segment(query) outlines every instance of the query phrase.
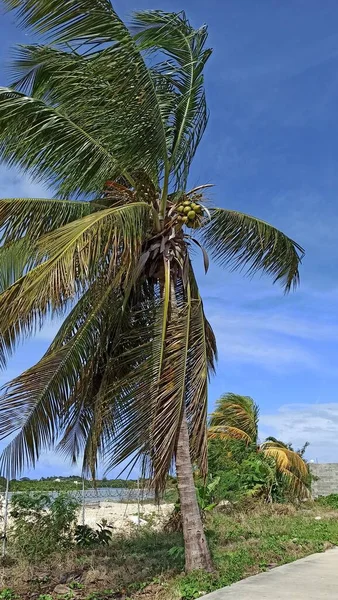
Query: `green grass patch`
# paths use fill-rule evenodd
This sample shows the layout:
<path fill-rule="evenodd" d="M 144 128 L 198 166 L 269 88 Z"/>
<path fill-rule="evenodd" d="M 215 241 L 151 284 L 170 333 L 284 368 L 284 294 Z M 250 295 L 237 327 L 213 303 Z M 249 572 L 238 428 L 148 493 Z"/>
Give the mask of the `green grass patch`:
<path fill-rule="evenodd" d="M 70 589 L 70 597 L 76 593 L 76 598 L 87 600 L 105 600 L 110 598 L 160 600 L 192 600 L 221 587 L 229 585 L 243 578 L 328 548 L 338 544 L 338 512 L 316 503 L 299 510 L 285 505 L 260 507 L 248 512 L 233 512 L 229 514 L 214 512 L 207 522 L 207 534 L 215 565 L 215 572 L 211 574 L 200 572 L 184 574 L 184 557 L 182 536 L 178 533 L 171 534 L 153 531 L 149 528 L 143 529 L 128 537 L 115 535 L 110 546 L 91 550 L 73 550 L 62 556 L 56 555 L 38 565 L 26 565 L 22 563 L 3 568 L 4 594 L 3 600 L 11 600 L 11 590 L 22 598 L 38 591 L 40 595 L 53 594 L 55 586 L 65 580 Z M 38 588 L 34 588 L 34 581 L 40 581 Z M 71 581 L 72 573 L 76 575 L 75 583 Z M 44 579 L 38 576 L 43 571 Z"/>

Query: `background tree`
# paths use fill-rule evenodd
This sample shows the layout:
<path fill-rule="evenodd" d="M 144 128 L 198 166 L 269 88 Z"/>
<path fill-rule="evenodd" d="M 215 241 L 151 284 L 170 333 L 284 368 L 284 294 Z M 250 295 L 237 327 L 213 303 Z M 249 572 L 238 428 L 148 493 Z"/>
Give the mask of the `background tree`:
<path fill-rule="evenodd" d="M 303 456 L 308 443 L 298 452 L 294 450 L 290 444 L 286 444 L 273 437 L 268 437 L 261 445 L 258 440 L 258 430 L 259 408 L 252 398 L 231 393 L 227 393 L 218 399 L 215 410 L 210 417 L 209 439 L 237 440 L 243 442 L 249 447 L 254 447 L 258 453 L 274 463 L 275 467 L 277 480 L 286 483 L 290 495 L 299 499 L 309 497 L 310 476 L 308 466 Z"/>
<path fill-rule="evenodd" d="M 4 199 L 0 201 L 1 263 L 0 326 L 1 330 L 0 361 L 4 367 L 18 340 L 34 333 L 47 317 L 68 315 L 43 359 L 7 385 L 0 402 L 0 437 L 14 436 L 2 456 L 2 470 L 11 476 L 37 461 L 41 451 L 56 445 L 75 461 L 83 454 L 83 469 L 95 475 L 99 456 L 110 469 L 129 458 L 131 466 L 141 459 L 144 474 L 149 476 L 158 494 L 164 489 L 167 474 L 175 461 L 182 510 L 187 570 L 212 567 L 196 500 L 191 463 L 196 461 L 202 474 L 207 472 L 207 375 L 215 369 L 216 339 L 206 318 L 190 258 L 190 246 L 203 243 L 220 265 L 268 273 L 288 291 L 298 280 L 298 268 L 303 249 L 281 232 L 256 218 L 234 211 L 205 206 L 205 185 L 191 190 L 187 187 L 189 168 L 208 121 L 202 73 L 211 52 L 206 46 L 207 28 L 193 29 L 184 13 L 144 12 L 134 14 L 130 29 L 121 21 L 107 0 L 4 0 L 9 9 L 17 9 L 20 22 L 46 37 L 50 44 L 21 46 L 17 49 L 12 88 L 0 88 L 0 158 L 51 184 L 55 192 L 55 199 Z M 203 249 L 205 269 L 209 259 Z"/>

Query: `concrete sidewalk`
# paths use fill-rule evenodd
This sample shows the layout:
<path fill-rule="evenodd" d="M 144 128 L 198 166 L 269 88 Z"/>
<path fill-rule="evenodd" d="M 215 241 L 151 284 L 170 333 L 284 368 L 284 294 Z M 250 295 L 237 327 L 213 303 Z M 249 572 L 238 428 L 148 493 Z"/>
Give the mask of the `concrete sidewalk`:
<path fill-rule="evenodd" d="M 237 583 L 204 596 L 202 600 L 333 600 L 338 600 L 338 547 L 323 553 L 318 553 L 260 574 L 248 578 Z"/>

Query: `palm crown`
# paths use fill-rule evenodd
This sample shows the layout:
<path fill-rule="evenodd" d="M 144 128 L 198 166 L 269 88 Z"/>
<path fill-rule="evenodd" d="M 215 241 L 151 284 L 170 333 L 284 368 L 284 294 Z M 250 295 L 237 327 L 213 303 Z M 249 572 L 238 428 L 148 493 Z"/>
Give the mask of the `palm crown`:
<path fill-rule="evenodd" d="M 285 479 L 291 491 L 295 493 L 298 497 L 305 498 L 309 496 L 309 471 L 308 466 L 302 456 L 302 452 L 296 452 L 291 447 L 271 436 L 259 445 L 258 435 L 259 408 L 251 397 L 228 393 L 219 398 L 210 419 L 209 438 L 233 439 L 242 440 L 245 444 L 256 446 L 257 450 L 274 463 L 277 473 Z"/>
<path fill-rule="evenodd" d="M 59 444 L 60 448 L 74 459 L 83 454 L 84 468 L 95 473 L 97 457 L 103 455 L 109 468 L 129 457 L 132 462 L 142 458 L 158 489 L 162 488 L 176 451 L 180 422 L 186 418 L 192 459 L 198 462 L 202 472 L 206 472 L 206 427 L 208 374 L 214 369 L 216 354 L 215 337 L 205 315 L 190 256 L 191 244 L 202 244 L 206 269 L 208 262 L 206 251 L 221 265 L 268 273 L 288 291 L 298 280 L 298 268 L 303 249 L 269 224 L 242 213 L 206 205 L 207 185 L 189 191 L 187 184 L 190 165 L 207 124 L 208 115 L 203 84 L 203 70 L 209 55 L 206 27 L 194 30 L 184 15 L 155 11 L 135 13 L 130 29 L 119 19 L 108 0 L 5 0 L 9 8 L 17 8 L 24 24 L 49 37 L 51 44 L 18 47 L 12 88 L 0 88 L 0 158 L 53 185 L 54 199 L 6 199 L 0 200 L 1 266 L 0 325 L 1 329 L 0 358 L 3 367 L 19 339 L 31 334 L 50 316 L 68 315 L 42 360 L 7 385 L 0 402 L 0 438 L 15 434 L 2 456 L 2 469 L 15 476 L 26 464 L 34 464 L 43 449 Z"/>

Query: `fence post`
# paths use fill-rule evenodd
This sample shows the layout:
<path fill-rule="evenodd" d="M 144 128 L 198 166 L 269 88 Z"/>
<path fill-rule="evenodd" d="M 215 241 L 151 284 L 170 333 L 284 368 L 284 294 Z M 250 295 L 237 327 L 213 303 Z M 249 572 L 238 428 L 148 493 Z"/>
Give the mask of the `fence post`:
<path fill-rule="evenodd" d="M 3 538 L 2 553 L 2 557 L 5 557 L 6 553 L 7 541 L 7 535 L 8 513 L 8 508 L 9 486 L 9 479 L 7 476 L 6 483 L 5 499 L 4 512 L 4 519 Z"/>
<path fill-rule="evenodd" d="M 83 476 L 82 494 L 82 524 L 84 527 L 85 523 L 85 480 Z"/>
<path fill-rule="evenodd" d="M 140 486 L 139 479 L 138 477 L 137 484 L 137 493 L 138 511 L 138 529 L 140 526 Z"/>

